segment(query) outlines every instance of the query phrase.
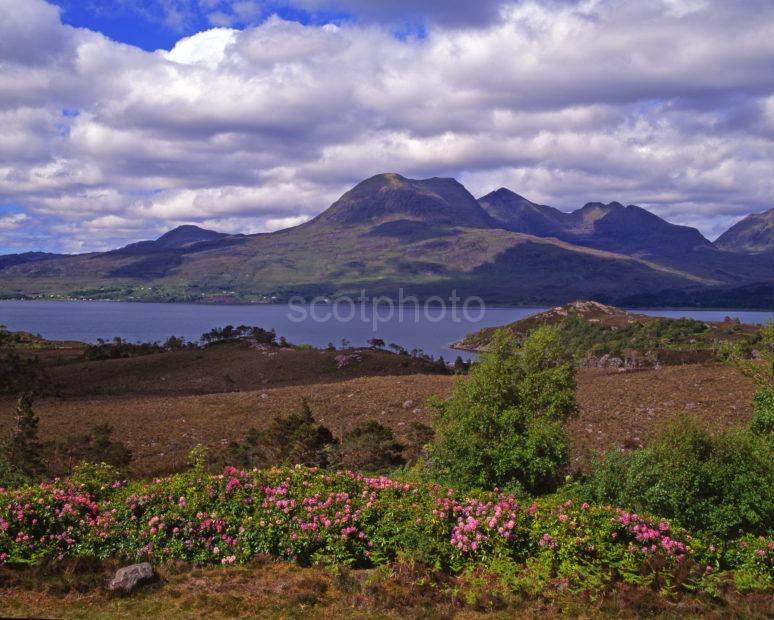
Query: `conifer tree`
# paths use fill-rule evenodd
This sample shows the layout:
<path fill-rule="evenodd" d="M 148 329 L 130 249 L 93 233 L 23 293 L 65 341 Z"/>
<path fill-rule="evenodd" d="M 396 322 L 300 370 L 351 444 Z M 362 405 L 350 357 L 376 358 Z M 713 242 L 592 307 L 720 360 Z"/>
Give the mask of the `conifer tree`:
<path fill-rule="evenodd" d="M 38 438 L 38 419 L 33 410 L 33 393 L 24 391 L 19 397 L 16 408 L 15 417 L 15 423 L 6 446 L 6 457 L 9 463 L 29 476 L 34 477 L 42 475 L 45 471 L 45 467 L 41 459 L 41 445 Z"/>

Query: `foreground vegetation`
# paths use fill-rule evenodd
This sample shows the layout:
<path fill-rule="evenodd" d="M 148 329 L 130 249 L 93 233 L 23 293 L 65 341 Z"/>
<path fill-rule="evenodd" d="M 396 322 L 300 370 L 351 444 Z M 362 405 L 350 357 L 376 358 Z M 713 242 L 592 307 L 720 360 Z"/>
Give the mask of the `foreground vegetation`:
<path fill-rule="evenodd" d="M 348 471 L 328 472 L 302 466 L 249 471 L 227 468 L 222 475 L 206 475 L 199 466 L 189 472 L 148 482 L 121 482 L 108 467 L 83 468 L 74 478 L 0 492 L 0 563 L 20 565 L 77 558 L 117 558 L 127 561 L 150 560 L 157 563 L 180 560 L 198 565 L 247 563 L 260 554 L 308 565 L 334 563 L 354 567 L 380 566 L 399 559 L 454 574 L 479 568 L 494 572 L 517 588 L 541 589 L 559 578 L 572 587 L 594 592 L 618 582 L 651 586 L 656 589 L 693 588 L 714 591 L 722 581 L 732 580 L 742 590 L 770 588 L 771 584 L 774 540 L 751 536 L 725 542 L 693 535 L 669 521 L 608 506 L 547 499 L 535 502 L 500 493 L 478 493 L 470 497 L 438 484 L 414 484 L 383 477 L 368 477 Z"/>
<path fill-rule="evenodd" d="M 559 591 L 578 600 L 601 601 L 628 588 L 653 594 L 660 602 L 700 600 L 703 610 L 744 597 L 770 596 L 774 569 L 774 445 L 771 434 L 774 415 L 774 327 L 763 328 L 754 357 L 742 346 L 730 346 L 721 355 L 757 382 L 753 420 L 744 427 L 721 432 L 690 418 L 678 418 L 645 447 L 601 456 L 587 475 L 574 481 L 569 475 L 567 422 L 576 414 L 574 355 L 566 348 L 561 327 L 543 325 L 519 343 L 501 334 L 446 401 L 435 400 L 436 426 L 413 425 L 407 444 L 397 441 L 390 429 L 371 419 L 338 436 L 316 419 L 305 401 L 297 413 L 279 417 L 262 430 L 248 429 L 243 442 L 232 442 L 208 459 L 203 448 L 192 452 L 188 471 L 150 480 L 125 481 L 118 471 L 133 457 L 123 444 L 112 440 L 109 428 L 99 428 L 66 442 L 40 443 L 31 395 L 24 393 L 18 401 L 15 426 L 0 458 L 0 574 L 10 583 L 19 583 L 42 568 L 61 575 L 86 562 L 101 566 L 147 560 L 173 575 L 175 566 L 255 569 L 256 562 L 285 562 L 340 576 L 346 571 L 378 571 L 372 575 L 410 574 L 411 587 L 446 591 L 448 600 L 482 600 L 484 610 L 552 597 Z M 54 462 L 70 474 L 52 480 Z"/>

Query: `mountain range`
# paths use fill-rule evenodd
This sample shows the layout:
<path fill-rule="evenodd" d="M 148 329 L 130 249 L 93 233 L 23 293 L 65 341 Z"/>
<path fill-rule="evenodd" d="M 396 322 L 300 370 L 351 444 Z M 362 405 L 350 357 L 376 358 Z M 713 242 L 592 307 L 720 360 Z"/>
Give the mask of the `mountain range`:
<path fill-rule="evenodd" d="M 276 301 L 299 295 L 307 297 L 365 293 L 397 297 L 399 291 L 425 299 L 431 296 L 478 295 L 491 304 L 556 304 L 582 298 L 627 305 L 665 305 L 667 299 L 679 305 L 722 305 L 764 307 L 774 305 L 774 211 L 746 218 L 712 243 L 696 229 L 672 224 L 635 205 L 589 203 L 571 214 L 533 202 L 503 187 L 477 200 L 460 182 L 447 178 L 414 180 L 390 173 L 378 175 L 361 182 L 315 218 L 299 226 L 271 233 L 234 236 L 189 225 L 177 228 L 154 240 L 137 242 L 115 250 L 76 255 L 34 253 L 0 256 L 0 296 L 26 298 L 76 298 L 188 301 Z"/>

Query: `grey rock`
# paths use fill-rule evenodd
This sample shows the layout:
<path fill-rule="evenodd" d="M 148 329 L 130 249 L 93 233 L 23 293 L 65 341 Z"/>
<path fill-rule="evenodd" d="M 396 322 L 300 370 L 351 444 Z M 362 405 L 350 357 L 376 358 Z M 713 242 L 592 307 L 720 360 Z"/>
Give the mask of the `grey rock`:
<path fill-rule="evenodd" d="M 146 562 L 121 568 L 117 570 L 108 587 L 111 591 L 124 594 L 128 594 L 135 590 L 139 585 L 146 583 L 154 579 L 155 575 L 155 571 L 150 563 Z"/>

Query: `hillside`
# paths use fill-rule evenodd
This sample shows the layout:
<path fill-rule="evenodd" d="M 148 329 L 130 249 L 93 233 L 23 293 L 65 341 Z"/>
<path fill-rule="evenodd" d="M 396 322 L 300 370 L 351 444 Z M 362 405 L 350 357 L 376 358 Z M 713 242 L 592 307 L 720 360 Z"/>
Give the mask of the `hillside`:
<path fill-rule="evenodd" d="M 264 302 L 285 300 L 293 296 L 360 294 L 397 296 L 400 289 L 423 300 L 435 294 L 447 299 L 455 288 L 460 296 L 478 295 L 491 304 L 554 304 L 587 297 L 613 304 L 632 294 L 652 296 L 656 305 L 662 290 L 677 290 L 690 294 L 713 287 L 770 281 L 774 272 L 774 256 L 755 257 L 717 250 L 694 230 L 671 225 L 636 207 L 589 205 L 571 215 L 518 198 L 525 210 L 518 225 L 531 232 L 509 230 L 494 218 L 502 218 L 516 196 L 502 189 L 479 204 L 462 185 L 452 179 L 411 180 L 393 173 L 370 177 L 346 193 L 327 210 L 304 225 L 272 233 L 251 235 L 228 235 L 191 226 L 180 227 L 153 241 L 144 241 L 108 252 L 46 258 L 0 268 L 0 294 L 4 297 L 26 297 L 225 302 Z M 652 247 L 679 248 L 681 253 L 658 251 Z M 550 227 L 561 224 L 559 233 Z"/>
<path fill-rule="evenodd" d="M 774 208 L 762 213 L 749 215 L 733 226 L 719 237 L 715 242 L 716 246 L 728 251 L 737 252 L 757 253 L 774 251 Z"/>
<path fill-rule="evenodd" d="M 44 252 L 24 252 L 26 253 L 4 255 L 0 256 L 0 269 L 2 269 L 16 265 L 51 259 L 60 257 L 61 255 Z"/>
<path fill-rule="evenodd" d="M 468 335 L 453 346 L 458 349 L 482 352 L 488 350 L 491 340 L 497 331 L 503 331 L 520 340 L 533 330 L 544 325 L 559 325 L 564 331 L 563 342 L 578 358 L 582 365 L 590 367 L 647 367 L 659 365 L 708 362 L 716 359 L 715 349 L 719 342 L 733 342 L 750 347 L 758 338 L 759 326 L 740 324 L 730 319 L 724 322 L 704 322 L 691 319 L 673 319 L 642 315 L 592 301 L 577 301 L 526 318 L 504 326 L 487 328 Z"/>

